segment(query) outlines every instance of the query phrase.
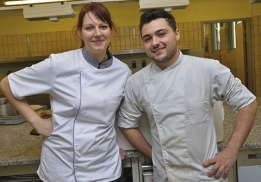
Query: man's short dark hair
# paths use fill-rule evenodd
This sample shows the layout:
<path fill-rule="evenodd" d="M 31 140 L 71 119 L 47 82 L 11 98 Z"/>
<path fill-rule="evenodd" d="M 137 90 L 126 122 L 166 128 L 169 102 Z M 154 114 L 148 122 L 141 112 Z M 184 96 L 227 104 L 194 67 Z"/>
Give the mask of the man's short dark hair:
<path fill-rule="evenodd" d="M 176 29 L 176 22 L 174 16 L 171 14 L 162 9 L 150 9 L 143 13 L 140 18 L 140 24 L 139 29 L 140 27 L 140 32 L 145 24 L 150 23 L 150 22 L 159 18 L 163 18 L 167 21 L 168 25 L 172 28 L 175 33 Z"/>

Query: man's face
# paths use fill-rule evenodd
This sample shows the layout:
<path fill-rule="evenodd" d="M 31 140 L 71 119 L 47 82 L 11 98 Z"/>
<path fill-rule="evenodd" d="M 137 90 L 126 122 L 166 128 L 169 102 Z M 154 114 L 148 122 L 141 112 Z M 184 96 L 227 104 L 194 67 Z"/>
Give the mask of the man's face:
<path fill-rule="evenodd" d="M 143 25 L 141 33 L 142 35 L 142 40 L 144 44 L 144 48 L 146 53 L 161 69 L 165 69 L 167 67 L 171 65 L 178 59 L 179 53 L 177 47 L 177 42 L 180 38 L 180 34 L 178 29 L 174 32 L 172 28 L 170 27 L 165 19 L 161 18 L 154 20 L 149 23 Z"/>

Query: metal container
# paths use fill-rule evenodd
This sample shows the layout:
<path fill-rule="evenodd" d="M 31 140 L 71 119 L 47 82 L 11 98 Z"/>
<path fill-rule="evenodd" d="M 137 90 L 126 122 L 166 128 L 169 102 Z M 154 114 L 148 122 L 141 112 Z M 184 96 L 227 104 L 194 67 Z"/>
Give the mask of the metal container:
<path fill-rule="evenodd" d="M 7 98 L 0 98 L 0 105 L 5 104 L 7 102 Z"/>
<path fill-rule="evenodd" d="M 14 106 L 9 103 L 5 104 L 0 104 L 0 117 L 11 116 L 17 116 L 18 114 L 18 113 L 14 107 Z"/>
<path fill-rule="evenodd" d="M 153 169 L 152 165 L 142 165 L 142 172 L 143 178 L 143 182 L 153 182 Z"/>

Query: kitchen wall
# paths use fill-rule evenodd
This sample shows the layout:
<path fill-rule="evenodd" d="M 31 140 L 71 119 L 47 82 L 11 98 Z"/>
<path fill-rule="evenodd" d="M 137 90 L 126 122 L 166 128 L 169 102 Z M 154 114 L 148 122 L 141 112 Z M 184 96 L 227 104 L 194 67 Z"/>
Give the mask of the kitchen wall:
<path fill-rule="evenodd" d="M 224 22 L 220 29 L 220 50 L 213 50 L 213 40 L 211 24 L 205 24 L 205 57 L 218 60 L 224 65 L 227 66 L 234 75 L 237 75 L 237 65 L 235 64 L 236 62 L 236 53 L 235 49 L 232 49 L 228 46 L 230 46 L 229 40 L 230 42 L 229 29 L 229 24 Z"/>
<path fill-rule="evenodd" d="M 251 23 L 252 41 L 252 56 L 254 69 L 254 73 L 255 77 L 254 76 L 255 93 L 257 96 L 261 96 L 261 74 L 260 76 L 261 68 L 261 15 L 257 16 L 253 16 L 251 19 Z M 261 12 L 261 7 L 260 10 Z"/>
<path fill-rule="evenodd" d="M 50 54 L 78 48 L 80 44 L 79 40 L 75 36 L 72 31 L 73 26 L 75 25 L 76 19 L 72 18 L 66 19 L 62 19 L 58 22 L 42 21 L 28 21 L 23 18 L 22 11 L 0 11 L 0 62 L 17 62 L 12 64 L 0 63 L 0 79 L 3 78 L 8 70 L 17 70 L 33 63 L 36 57 L 41 60 Z M 260 41 L 261 33 L 261 3 L 255 4 L 250 4 L 248 0 L 190 0 L 190 4 L 186 9 L 171 11 L 175 17 L 181 32 L 181 38 L 179 42 L 179 47 L 192 49 L 203 48 L 204 44 L 202 38 L 201 21 L 209 21 L 244 18 L 251 18 L 252 44 L 254 79 L 254 92 L 257 96 L 261 96 L 260 75 L 260 67 L 261 57 L 260 59 L 261 49 Z M 110 11 L 115 22 L 118 26 L 118 34 L 113 34 L 112 40 L 112 44 L 110 48 L 112 51 L 119 50 L 125 50 L 138 48 L 142 48 L 142 44 L 140 40 L 138 28 L 139 18 L 142 13 L 138 11 L 139 7 L 138 2 L 130 2 L 126 3 L 110 3 L 105 5 Z M 224 56 L 231 62 L 224 61 L 223 63 L 229 67 L 231 67 L 232 73 L 236 74 L 236 70 L 232 68 L 234 59 L 234 52 L 230 52 Z M 31 62 L 25 63 L 16 63 L 22 58 L 26 58 Z M 82 7 L 78 6 L 74 8 L 77 13 Z M 217 53 L 215 58 L 221 58 Z M 212 56 L 215 56 L 215 52 L 211 52 Z M 225 38 L 226 34 L 222 37 Z M 135 37 L 133 34 L 135 31 Z"/>

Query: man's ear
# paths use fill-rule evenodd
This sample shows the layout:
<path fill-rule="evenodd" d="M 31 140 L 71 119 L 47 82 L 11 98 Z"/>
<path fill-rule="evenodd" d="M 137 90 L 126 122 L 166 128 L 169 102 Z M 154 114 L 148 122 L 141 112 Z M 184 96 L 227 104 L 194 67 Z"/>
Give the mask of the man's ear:
<path fill-rule="evenodd" d="M 180 38 L 180 30 L 177 28 L 175 32 L 176 38 L 176 40 L 179 40 Z"/>

